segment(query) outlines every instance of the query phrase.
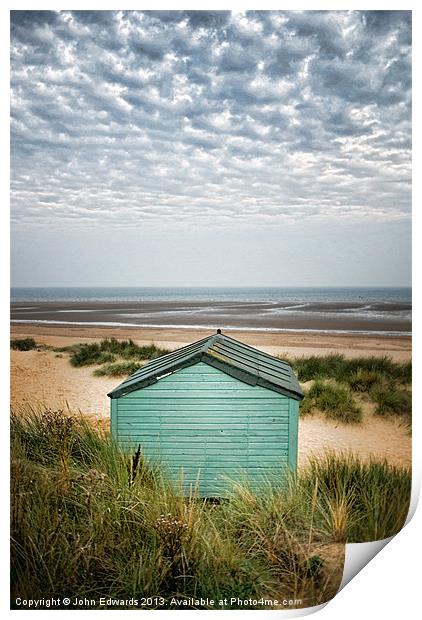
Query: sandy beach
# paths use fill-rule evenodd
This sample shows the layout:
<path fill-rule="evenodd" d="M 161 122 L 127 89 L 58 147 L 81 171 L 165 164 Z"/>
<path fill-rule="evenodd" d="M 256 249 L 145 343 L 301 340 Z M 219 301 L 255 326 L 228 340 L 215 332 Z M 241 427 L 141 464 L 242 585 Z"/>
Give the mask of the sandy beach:
<path fill-rule="evenodd" d="M 67 355 L 43 349 L 24 352 L 11 350 L 11 406 L 16 409 L 28 404 L 56 408 L 68 408 L 73 411 L 80 411 L 99 420 L 107 428 L 109 416 L 109 400 L 106 393 L 119 383 L 119 379 L 94 377 L 90 367 L 74 368 L 69 364 Z M 303 466 L 311 455 L 320 453 L 327 448 L 337 451 L 355 451 L 364 459 L 371 456 L 386 457 L 392 464 L 406 466 L 411 464 L 411 436 L 408 428 L 394 419 L 381 419 L 373 415 L 372 403 L 363 403 L 364 419 L 361 425 L 353 426 L 328 421 L 318 415 L 300 420 L 299 437 L 299 464 Z M 306 334 L 230 331 L 231 336 L 272 354 L 286 354 L 290 356 L 319 355 L 335 352 L 350 356 L 387 355 L 398 361 L 411 359 L 411 339 L 405 336 L 396 337 Z M 153 342 L 163 347 L 174 349 L 204 337 L 209 332 L 202 330 L 174 329 L 121 328 L 37 325 L 12 325 L 11 338 L 33 337 L 37 343 L 57 347 L 79 342 L 91 342 L 107 337 L 123 339 L 131 338 L 140 345 Z"/>
<path fill-rule="evenodd" d="M 246 343 L 259 348 L 273 355 L 285 353 L 293 356 L 320 354 L 335 352 L 350 356 L 387 355 L 398 361 L 411 360 L 411 336 L 388 336 L 377 334 L 354 335 L 333 333 L 285 332 L 229 330 L 229 335 Z M 73 342 L 87 342 L 113 336 L 118 339 L 132 339 L 139 344 L 148 344 L 152 342 L 163 347 L 173 349 L 206 337 L 213 331 L 207 329 L 179 328 L 112 327 L 55 325 L 48 324 L 33 325 L 16 323 L 11 326 L 11 338 L 34 337 L 37 342 L 54 346 L 64 346 Z"/>

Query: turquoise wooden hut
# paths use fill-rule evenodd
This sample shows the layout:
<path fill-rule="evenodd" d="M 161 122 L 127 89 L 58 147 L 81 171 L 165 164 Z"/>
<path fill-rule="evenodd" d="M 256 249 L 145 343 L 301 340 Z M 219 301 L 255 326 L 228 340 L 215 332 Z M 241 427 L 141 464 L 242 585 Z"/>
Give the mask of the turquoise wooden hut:
<path fill-rule="evenodd" d="M 183 480 L 184 492 L 189 493 L 197 484 L 200 496 L 224 496 L 229 484 L 226 480 L 246 476 L 255 487 L 265 478 L 275 477 L 281 482 L 285 470 L 297 470 L 298 408 L 303 392 L 289 364 L 223 334 L 218 330 L 216 334 L 183 347 L 146 364 L 108 394 L 111 399 L 111 432 L 122 448 L 133 451 L 140 445 L 146 460 L 161 463 L 174 481 Z"/>

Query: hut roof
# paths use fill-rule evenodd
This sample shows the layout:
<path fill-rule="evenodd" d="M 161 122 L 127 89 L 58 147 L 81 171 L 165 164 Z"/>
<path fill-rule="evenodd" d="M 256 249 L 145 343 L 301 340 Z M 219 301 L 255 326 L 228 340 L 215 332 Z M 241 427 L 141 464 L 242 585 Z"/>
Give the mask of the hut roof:
<path fill-rule="evenodd" d="M 288 363 L 218 332 L 213 335 L 183 347 L 151 361 L 138 370 L 119 385 L 107 395 L 111 398 L 116 398 L 152 384 L 177 370 L 191 366 L 199 362 L 203 362 L 218 369 L 231 376 L 251 385 L 258 385 L 280 393 L 300 401 L 303 397 L 303 392 L 291 367 Z"/>

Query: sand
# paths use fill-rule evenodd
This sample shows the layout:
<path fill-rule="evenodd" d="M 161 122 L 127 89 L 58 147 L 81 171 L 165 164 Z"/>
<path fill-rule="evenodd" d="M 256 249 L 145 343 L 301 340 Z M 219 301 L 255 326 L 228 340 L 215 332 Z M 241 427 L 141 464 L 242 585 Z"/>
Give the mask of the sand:
<path fill-rule="evenodd" d="M 230 330 L 229 335 L 246 343 L 259 348 L 273 355 L 284 353 L 298 356 L 316 354 L 324 355 L 331 352 L 336 352 L 349 356 L 388 355 L 398 361 L 411 360 L 411 338 L 406 336 L 357 335 L 339 334 L 289 333 L 254 331 Z M 88 342 L 111 336 L 121 339 L 131 338 L 139 344 L 147 344 L 153 342 L 163 347 L 173 349 L 206 337 L 211 332 L 201 329 L 118 327 L 68 326 L 13 324 L 11 328 L 12 337 L 18 338 L 32 336 L 40 343 L 62 346 L 74 342 Z"/>
<path fill-rule="evenodd" d="M 27 404 L 56 408 L 68 407 L 73 411 L 80 411 L 108 423 L 109 409 L 108 392 L 119 383 L 119 379 L 93 377 L 91 368 L 73 368 L 69 363 L 67 354 L 59 354 L 45 350 L 24 352 L 11 350 L 11 404 L 15 409 Z M 299 427 L 299 465 L 304 466 L 311 455 L 321 455 L 327 448 L 339 452 L 352 450 L 366 460 L 371 456 L 387 458 L 393 465 L 406 466 L 411 465 L 411 436 L 408 428 L 394 419 L 381 419 L 373 415 L 373 404 L 364 403 L 364 420 L 362 424 L 354 426 L 328 421 L 318 415 L 301 419 Z M 230 332 L 234 337 L 273 354 L 285 352 L 290 355 L 325 354 L 329 352 L 339 352 L 348 356 L 365 355 L 388 355 L 397 360 L 406 360 L 411 358 L 411 340 L 405 337 L 337 336 L 292 334 L 287 335 L 257 332 Z M 139 344 L 155 343 L 170 348 L 176 348 L 205 336 L 203 331 L 173 329 L 167 330 L 112 328 L 88 328 L 16 325 L 12 329 L 12 337 L 33 336 L 37 343 L 53 346 L 61 346 L 79 342 L 89 342 L 103 337 L 132 338 Z"/>
<path fill-rule="evenodd" d="M 319 415 L 299 419 L 299 435 L 298 458 L 300 467 L 305 466 L 311 456 L 320 456 L 324 450 L 332 450 L 337 453 L 350 451 L 356 453 L 364 460 L 368 460 L 372 457 L 387 459 L 389 463 L 398 466 L 411 466 L 412 449 L 411 434 L 408 426 L 393 418 L 383 419 L 373 415 L 373 407 L 368 404 L 363 406 L 364 414 L 363 423 L 356 425 L 350 425 L 329 421 Z"/>

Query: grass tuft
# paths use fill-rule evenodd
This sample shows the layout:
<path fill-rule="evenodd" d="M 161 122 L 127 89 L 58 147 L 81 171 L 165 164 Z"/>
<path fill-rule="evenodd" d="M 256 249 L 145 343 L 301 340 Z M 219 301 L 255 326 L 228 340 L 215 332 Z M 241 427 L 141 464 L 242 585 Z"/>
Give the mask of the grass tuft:
<path fill-rule="evenodd" d="M 376 404 L 375 414 L 382 416 L 399 415 L 405 417 L 409 422 L 412 410 L 412 398 L 411 393 L 407 390 L 399 389 L 393 384 L 386 382 L 385 383 L 376 385 L 371 392 L 371 398 Z"/>
<path fill-rule="evenodd" d="M 131 340 L 127 340 L 119 341 L 114 338 L 106 338 L 97 343 L 82 343 L 55 349 L 56 352 L 70 352 L 70 363 L 75 367 L 108 364 L 105 368 L 101 369 L 102 372 L 94 372 L 94 376 L 121 376 L 132 372 L 141 366 L 135 362 L 155 359 L 155 358 L 170 352 L 166 349 L 160 348 L 153 344 L 142 346 L 137 345 Z M 117 361 L 119 358 L 125 360 L 126 364 Z M 116 364 L 112 365 L 116 360 Z"/>
<path fill-rule="evenodd" d="M 97 364 L 100 364 L 108 362 L 114 362 L 116 358 L 111 353 L 102 351 L 97 343 L 90 344 L 81 344 L 78 349 L 71 353 L 70 360 L 71 365 L 75 367 L 80 367 Z"/>
<path fill-rule="evenodd" d="M 114 377 L 127 376 L 132 374 L 141 368 L 142 364 L 136 362 L 132 362 L 128 361 L 119 363 L 105 364 L 93 371 L 94 376 L 103 376 Z"/>
<path fill-rule="evenodd" d="M 306 393 L 302 406 L 302 410 L 305 415 L 312 412 L 314 408 L 323 412 L 327 418 L 338 420 L 345 423 L 359 423 L 362 419 L 362 411 L 359 405 L 355 402 L 352 392 L 347 386 L 325 382 L 318 379 Z"/>
<path fill-rule="evenodd" d="M 15 350 L 26 351 L 32 350 L 37 348 L 37 344 L 33 338 L 27 337 L 29 338 L 19 339 L 13 339 L 11 340 L 10 345 L 11 349 Z"/>
<path fill-rule="evenodd" d="M 385 380 L 385 374 L 378 371 L 370 370 L 363 368 L 359 368 L 354 371 L 348 376 L 347 380 L 350 387 L 353 391 L 362 392 L 368 392 L 377 384 Z"/>
<path fill-rule="evenodd" d="M 150 360 L 155 359 L 155 358 L 169 353 L 169 350 L 158 347 L 154 344 L 141 346 L 136 344 L 131 340 L 127 340 L 119 341 L 114 338 L 110 338 L 108 339 L 103 339 L 99 345 L 101 351 L 107 351 L 125 359 Z"/>
<path fill-rule="evenodd" d="M 370 373 L 376 373 L 379 380 L 386 377 L 401 383 L 406 384 L 410 383 L 412 378 L 412 364 L 410 361 L 406 362 L 396 362 L 386 356 L 375 357 L 377 356 L 347 358 L 343 355 L 339 354 L 331 354 L 323 356 L 318 356 L 314 355 L 306 357 L 297 358 L 289 361 L 295 370 L 300 381 L 304 382 L 317 379 L 331 379 L 341 382 L 349 383 L 353 387 L 349 382 L 356 383 L 358 391 L 361 391 L 361 382 L 356 382 L 356 373 L 360 373 L 360 377 L 363 378 L 363 371 Z M 364 381 L 371 381 L 369 373 Z"/>
<path fill-rule="evenodd" d="M 298 487 L 304 495 L 304 501 L 308 496 L 308 504 L 316 489 L 317 500 L 316 523 L 323 531 L 327 528 L 335 538 L 348 542 L 366 542 L 386 538 L 398 532 L 403 526 L 406 519 L 409 506 L 411 489 L 411 470 L 392 466 L 385 460 L 370 459 L 366 463 L 351 453 L 340 455 L 328 450 L 323 458 L 310 460 L 308 467 L 298 474 Z"/>
<path fill-rule="evenodd" d="M 328 417 L 346 422 L 359 422 L 362 418 L 361 408 L 354 398 L 352 392 L 376 404 L 375 414 L 380 415 L 399 415 L 411 424 L 411 395 L 410 386 L 412 379 L 412 362 L 396 362 L 388 357 L 365 357 L 347 358 L 340 354 L 331 354 L 323 356 L 311 356 L 288 360 L 302 382 L 315 381 L 314 386 L 305 392 L 305 396 L 300 406 L 301 416 L 311 415 L 316 410 L 323 411 Z"/>

